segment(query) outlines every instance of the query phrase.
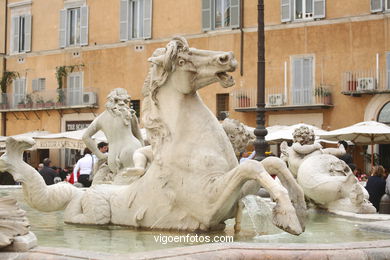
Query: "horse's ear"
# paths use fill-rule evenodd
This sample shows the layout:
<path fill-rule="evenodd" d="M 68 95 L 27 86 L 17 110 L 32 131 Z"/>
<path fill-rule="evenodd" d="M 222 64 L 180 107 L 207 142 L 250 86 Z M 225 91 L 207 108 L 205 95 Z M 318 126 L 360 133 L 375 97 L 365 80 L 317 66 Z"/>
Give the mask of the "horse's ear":
<path fill-rule="evenodd" d="M 164 59 L 164 55 L 159 55 L 161 56 L 153 57 L 148 58 L 148 62 L 150 62 L 159 66 L 162 66 Z"/>

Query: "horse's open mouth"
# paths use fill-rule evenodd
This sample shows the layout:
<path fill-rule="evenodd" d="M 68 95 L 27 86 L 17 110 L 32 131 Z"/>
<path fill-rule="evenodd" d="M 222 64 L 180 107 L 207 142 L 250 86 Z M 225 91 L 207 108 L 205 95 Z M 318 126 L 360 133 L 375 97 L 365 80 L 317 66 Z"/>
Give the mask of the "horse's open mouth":
<path fill-rule="evenodd" d="M 215 74 L 217 76 L 222 87 L 230 87 L 234 85 L 235 83 L 234 78 L 230 75 L 225 72 L 219 72 Z"/>

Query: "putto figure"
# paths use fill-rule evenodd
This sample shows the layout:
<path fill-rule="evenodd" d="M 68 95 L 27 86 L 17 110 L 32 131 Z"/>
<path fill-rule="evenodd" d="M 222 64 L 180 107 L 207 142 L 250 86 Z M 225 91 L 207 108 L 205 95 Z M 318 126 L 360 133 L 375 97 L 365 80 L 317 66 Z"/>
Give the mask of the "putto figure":
<path fill-rule="evenodd" d="M 133 156 L 135 150 L 142 147 L 144 143 L 139 127 L 139 123 L 134 111 L 129 106 L 131 100 L 125 89 L 118 88 L 111 91 L 107 97 L 106 110 L 95 119 L 86 130 L 83 136 L 83 140 L 88 148 L 96 155 L 99 160 L 108 159 L 108 166 L 114 177 L 119 173 L 128 169 L 134 167 Z M 95 141 L 92 138 L 93 135 L 101 129 L 106 136 L 110 149 L 108 155 L 100 152 Z"/>
<path fill-rule="evenodd" d="M 375 213 L 375 209 L 368 200 L 368 194 L 364 187 L 358 183 L 358 181 L 346 163 L 338 158 L 340 156 L 345 153 L 344 147 L 334 148 L 322 148 L 321 144 L 314 142 L 315 138 L 313 130 L 305 126 L 302 126 L 294 130 L 293 137 L 293 145 L 289 147 L 285 141 L 281 145 L 282 157 L 288 164 L 291 171 L 296 178 L 298 183 L 302 188 L 306 197 L 310 199 L 318 206 L 333 212 L 338 211 L 344 211 L 356 213 Z"/>

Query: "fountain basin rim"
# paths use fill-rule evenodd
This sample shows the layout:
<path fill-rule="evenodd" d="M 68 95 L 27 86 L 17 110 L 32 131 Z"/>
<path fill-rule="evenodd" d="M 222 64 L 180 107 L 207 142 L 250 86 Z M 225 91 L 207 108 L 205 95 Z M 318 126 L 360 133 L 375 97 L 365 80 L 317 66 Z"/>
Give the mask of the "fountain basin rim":
<path fill-rule="evenodd" d="M 268 257 L 272 257 L 286 259 L 297 259 L 298 255 L 302 259 L 326 259 L 335 257 L 349 259 L 374 259 L 379 253 L 382 259 L 390 259 L 390 240 L 377 240 L 377 241 L 325 244 L 307 244 L 291 243 L 287 244 L 277 243 L 273 244 L 265 243 L 243 243 L 237 242 L 226 244 L 207 244 L 158 250 L 145 252 L 122 254 L 117 254 L 102 253 L 64 248 L 43 247 L 39 246 L 27 252 L 21 253 L 0 253 L 0 258 L 5 257 L 11 258 L 16 256 L 20 256 L 24 259 L 38 259 L 43 256 L 50 256 L 54 259 L 59 259 L 65 257 L 68 259 L 91 259 L 102 260 L 108 257 L 118 259 L 154 259 L 175 258 L 179 259 L 184 257 L 200 259 L 225 258 L 245 258 L 262 259 Z"/>

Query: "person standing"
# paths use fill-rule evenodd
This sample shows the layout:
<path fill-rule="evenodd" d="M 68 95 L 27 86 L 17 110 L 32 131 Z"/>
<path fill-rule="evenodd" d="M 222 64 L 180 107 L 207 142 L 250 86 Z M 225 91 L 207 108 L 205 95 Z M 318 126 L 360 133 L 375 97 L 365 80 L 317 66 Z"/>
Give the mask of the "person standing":
<path fill-rule="evenodd" d="M 92 153 L 88 148 L 84 148 L 84 157 L 78 160 L 74 168 L 73 172 L 74 178 L 74 182 L 78 182 L 82 184 L 83 184 L 84 187 L 90 187 L 91 185 L 91 181 L 89 177 L 93 170 L 94 162 L 93 158 Z M 78 178 L 77 176 L 77 172 L 80 171 L 80 174 Z"/>
<path fill-rule="evenodd" d="M 340 147 L 342 145 L 344 148 L 346 153 L 340 156 L 338 156 L 338 158 L 344 161 L 350 168 L 353 173 L 356 168 L 356 166 L 353 162 L 353 159 L 351 154 L 348 153 L 348 143 L 345 141 L 343 140 L 338 142 L 338 147 Z"/>
<path fill-rule="evenodd" d="M 59 177 L 56 172 L 57 171 L 53 170 L 50 166 L 51 165 L 51 161 L 49 158 L 45 158 L 43 161 L 43 167 L 39 172 L 43 178 L 47 186 L 48 185 L 53 185 L 54 183 L 54 179 L 55 177 Z"/>
<path fill-rule="evenodd" d="M 379 206 L 381 198 L 385 193 L 385 189 L 386 183 L 385 178 L 384 180 L 386 173 L 384 167 L 379 165 L 380 166 L 374 166 L 371 171 L 371 176 L 368 178 L 367 183 L 365 187 L 369 194 L 369 200 L 377 210 L 378 212 L 379 210 Z"/>

